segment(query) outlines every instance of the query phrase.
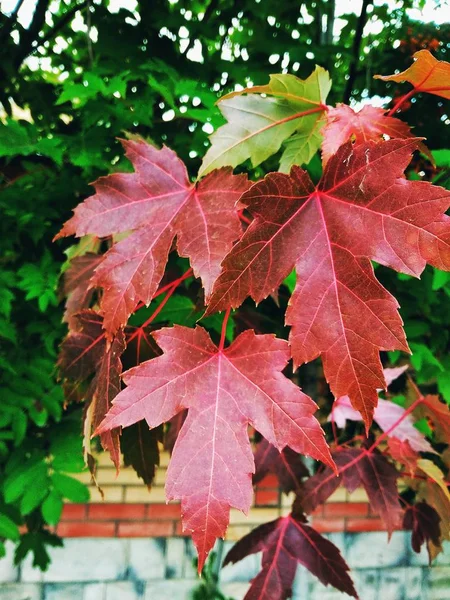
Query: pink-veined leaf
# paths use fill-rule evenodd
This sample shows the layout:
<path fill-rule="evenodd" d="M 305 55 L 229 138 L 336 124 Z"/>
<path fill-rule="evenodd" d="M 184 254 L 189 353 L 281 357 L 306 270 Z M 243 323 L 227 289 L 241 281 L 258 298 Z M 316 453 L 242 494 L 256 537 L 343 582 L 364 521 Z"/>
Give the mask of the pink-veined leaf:
<path fill-rule="evenodd" d="M 95 372 L 106 351 L 107 343 L 104 331 L 102 327 L 102 317 L 96 312 L 92 310 L 84 310 L 72 317 L 72 329 L 62 343 L 58 360 L 58 366 L 63 376 L 74 381 L 82 381 Z"/>
<path fill-rule="evenodd" d="M 450 204 L 450 192 L 426 182 L 406 180 L 404 173 L 418 140 L 395 140 L 370 142 L 355 147 L 350 143 L 343 145 L 329 161 L 317 189 L 306 172 L 294 166 L 289 176 L 275 172 L 254 185 L 240 199 L 255 218 L 223 262 L 223 270 L 215 284 L 206 314 L 238 306 L 250 295 L 258 303 L 275 290 L 296 266 L 297 284 L 286 313 L 286 323 L 292 327 L 290 337 L 293 358 L 296 365 L 309 362 L 321 354 L 325 375 L 336 398 L 348 394 L 354 408 L 360 411 L 367 429 L 371 423 L 378 398 L 377 389 L 386 387 L 379 355 L 380 350 L 398 349 L 408 351 L 397 302 L 376 279 L 370 259 L 410 275 L 419 276 L 427 262 L 443 270 L 450 270 L 450 219 L 443 214 Z"/>
<path fill-rule="evenodd" d="M 388 440 L 389 453 L 393 460 L 399 462 L 406 467 L 410 474 L 413 475 L 417 469 L 417 461 L 419 460 L 420 456 L 411 446 L 408 441 L 402 441 L 394 437 L 389 437 Z"/>
<path fill-rule="evenodd" d="M 242 233 L 236 203 L 242 193 L 248 189 L 249 183 L 246 175 L 233 175 L 231 167 L 212 172 L 195 184 L 190 184 L 185 166 L 173 151 L 166 147 L 159 150 L 142 141 L 122 141 L 136 172 L 127 174 L 114 174 L 101 178 L 95 183 L 96 193 L 78 206 L 57 237 L 72 235 L 81 236 L 90 233 L 100 237 L 131 231 L 130 235 L 113 245 L 95 271 L 91 284 L 103 288 L 101 308 L 104 315 L 104 326 L 111 334 L 124 325 L 139 301 L 149 305 L 164 274 L 168 255 L 175 237 L 179 254 L 190 259 L 195 275 L 202 279 L 206 297 L 210 294 L 214 282 L 220 272 L 221 261 Z"/>
<path fill-rule="evenodd" d="M 366 448 L 355 448 L 353 449 L 346 449 L 333 453 L 333 457 L 338 468 L 340 475 L 337 479 L 331 469 L 325 467 L 302 484 L 298 497 L 297 503 L 305 512 L 309 513 L 325 502 L 328 498 L 342 483 L 350 493 L 362 485 L 367 494 L 371 508 L 385 523 L 389 535 L 399 526 L 403 512 L 400 506 L 397 486 L 398 472 L 392 464 L 376 449 L 369 452 Z"/>
<path fill-rule="evenodd" d="M 337 547 L 304 522 L 304 517 L 293 514 L 259 526 L 236 543 L 226 556 L 224 565 L 237 562 L 249 555 L 258 552 L 262 552 L 262 570 L 253 580 L 244 600 L 285 600 L 291 597 L 293 583 L 298 564 L 303 565 L 325 585 L 331 585 L 357 599 L 358 596 L 348 572 L 349 568 Z"/>
<path fill-rule="evenodd" d="M 111 406 L 113 400 L 120 391 L 122 367 L 121 358 L 126 346 L 123 330 L 119 330 L 98 365 L 96 374 L 89 388 L 86 399 L 88 403 L 83 426 L 85 434 L 85 452 L 91 454 L 89 441 L 92 433 L 102 422 Z M 103 449 L 109 452 L 118 473 L 120 464 L 120 427 L 100 434 L 100 439 Z"/>
<path fill-rule="evenodd" d="M 385 135 L 392 139 L 404 139 L 413 137 L 407 123 L 396 118 L 385 115 L 385 109 L 367 105 L 357 112 L 349 106 L 339 103 L 335 108 L 330 108 L 326 115 L 326 124 L 322 131 L 323 138 L 322 147 L 322 158 L 324 166 L 331 156 L 336 153 L 340 146 L 351 140 L 357 145 L 361 144 L 370 140 L 383 140 Z M 429 153 L 422 143 L 421 150 Z"/>
<path fill-rule="evenodd" d="M 95 269 L 101 261 L 102 257 L 93 253 L 88 253 L 74 258 L 64 275 L 64 293 L 67 298 L 63 320 L 72 326 L 71 320 L 74 315 L 84 309 L 87 309 L 93 294 L 93 290 L 90 285 L 90 281 L 94 273 Z"/>
<path fill-rule="evenodd" d="M 388 432 L 389 438 L 396 438 L 400 441 L 407 441 L 415 452 L 435 452 L 430 443 L 426 440 L 425 436 L 414 427 L 414 417 L 410 414 L 405 415 L 406 409 L 392 402 L 379 398 L 377 406 L 374 411 L 374 420 L 384 432 Z M 360 413 L 354 410 L 348 396 L 343 396 L 334 402 L 331 413 L 328 420 L 333 421 L 341 428 L 345 427 L 346 420 L 358 421 L 362 419 Z M 383 370 L 387 387 L 408 369 L 408 364 L 400 367 Z"/>
<path fill-rule="evenodd" d="M 281 451 L 287 444 L 295 451 L 308 454 L 334 466 L 321 429 L 313 414 L 317 408 L 314 402 L 281 373 L 290 357 L 287 343 L 270 335 L 256 335 L 250 330 L 245 331 L 226 350 L 219 350 L 202 327 L 193 329 L 176 326 L 152 333 L 164 354 L 125 373 L 124 378 L 127 388 L 120 393 L 98 432 L 102 433 L 119 426 L 125 427 L 145 418 L 150 427 L 156 427 L 184 409 L 188 409 L 188 414 L 177 438 L 167 474 L 166 487 L 167 500 L 181 498 L 184 529 L 191 532 L 199 553 L 199 570 L 217 537 L 223 537 L 227 527 L 231 505 L 247 513 L 251 505 L 254 462 L 247 431 L 248 423 Z"/>

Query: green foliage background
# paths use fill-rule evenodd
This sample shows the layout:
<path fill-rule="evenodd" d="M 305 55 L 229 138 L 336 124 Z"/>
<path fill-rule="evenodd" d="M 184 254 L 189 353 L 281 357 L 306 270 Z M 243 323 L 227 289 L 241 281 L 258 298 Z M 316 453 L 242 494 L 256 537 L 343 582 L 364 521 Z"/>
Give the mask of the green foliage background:
<path fill-rule="evenodd" d="M 83 469 L 79 406 L 64 407 L 64 399 L 54 366 L 60 341 L 65 333 L 58 284 L 70 241 L 53 244 L 52 239 L 74 206 L 93 192 L 88 183 L 112 171 L 130 169 L 117 138 L 137 134 L 175 149 L 194 176 L 208 143 L 208 135 L 223 122 L 215 103 L 223 93 L 251 83 L 266 84 L 270 72 L 289 72 L 306 78 L 317 63 L 330 71 L 334 85 L 328 102 L 357 101 L 377 95 L 392 96 L 397 88 L 371 78 L 375 73 L 388 74 L 408 66 L 414 51 L 428 46 L 439 59 L 450 59 L 450 27 L 410 22 L 404 9 L 422 4 L 413 0 L 398 2 L 395 11 L 383 3 L 364 0 L 362 15 L 346 14 L 340 34 L 332 36 L 336 7 L 334 0 L 299 1 L 251 0 L 155 0 L 129 1 L 131 8 L 112 12 L 108 1 L 38 0 L 29 25 L 23 28 L 16 12 L 0 15 L 0 319 L 0 555 L 4 550 L 2 539 L 17 541 L 16 558 L 18 562 L 31 550 L 35 564 L 45 569 L 49 561 L 46 546 L 61 544 L 51 529 L 59 520 L 64 499 L 83 503 L 89 491 L 70 476 Z M 428 268 L 420 282 L 379 268 L 377 274 L 400 301 L 419 382 L 431 390 L 438 390 L 450 403 L 449 315 L 450 276 Z M 449 184 L 450 148 L 449 118 L 439 97 L 417 98 L 404 116 L 419 135 L 426 135 L 430 148 L 436 149 L 437 171 L 426 162 L 418 162 L 410 176 L 432 179 L 444 186 Z M 367 21 L 383 25 L 376 36 L 363 28 Z M 273 303 L 265 305 L 263 318 L 270 320 Z M 25 524 L 27 533 L 19 534 L 19 527 Z"/>

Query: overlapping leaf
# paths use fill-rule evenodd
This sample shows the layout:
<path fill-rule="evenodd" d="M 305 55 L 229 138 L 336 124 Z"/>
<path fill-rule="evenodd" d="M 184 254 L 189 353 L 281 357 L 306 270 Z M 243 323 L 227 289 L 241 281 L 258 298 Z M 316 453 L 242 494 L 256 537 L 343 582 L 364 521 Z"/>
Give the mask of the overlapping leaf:
<path fill-rule="evenodd" d="M 255 485 L 262 481 L 269 473 L 275 474 L 278 479 L 281 490 L 287 494 L 292 491 L 298 490 L 302 479 L 309 475 L 309 471 L 303 462 L 299 454 L 287 447 L 280 451 L 266 440 L 264 438 L 258 445 L 257 449 L 254 456 L 255 464 L 255 472 L 253 478 L 253 482 Z"/>
<path fill-rule="evenodd" d="M 160 459 L 158 442 L 162 442 L 163 434 L 162 427 L 150 429 L 144 420 L 124 429 L 121 436 L 121 447 L 123 454 L 125 466 L 132 466 L 138 475 L 149 488 L 153 482 Z"/>
<path fill-rule="evenodd" d="M 121 356 L 125 349 L 125 335 L 121 329 L 110 343 L 107 342 L 105 332 L 102 326 L 102 317 L 93 310 L 84 310 L 72 317 L 71 321 L 74 328 L 62 343 L 58 363 L 61 374 L 70 381 L 79 384 L 86 381 L 92 374 L 94 376 L 86 392 L 81 395 L 86 403 L 84 414 L 84 444 L 86 455 L 90 455 L 90 440 L 92 431 L 96 429 L 110 408 L 112 400 L 120 392 L 122 367 Z M 120 459 L 120 449 L 119 430 L 115 430 L 101 434 L 101 442 L 104 449 L 110 452 L 111 457 L 118 470 Z"/>
<path fill-rule="evenodd" d="M 406 409 L 390 401 L 380 398 L 374 412 L 374 419 L 383 431 L 387 433 L 389 439 L 395 439 L 399 442 L 407 443 L 403 448 L 394 442 L 393 447 L 398 459 L 403 462 L 409 458 L 409 466 L 414 462 L 413 457 L 417 461 L 417 452 L 435 452 L 433 448 L 422 433 L 414 426 L 414 417 L 410 414 L 406 414 Z M 345 427 L 346 420 L 358 421 L 361 417 L 359 413 L 352 408 L 349 398 L 345 396 L 335 400 L 329 420 L 334 420 L 338 427 Z M 382 370 L 385 377 L 387 387 L 408 369 L 408 364 L 401 367 Z"/>
<path fill-rule="evenodd" d="M 121 377 L 122 369 L 121 356 L 125 349 L 125 336 L 122 330 L 119 330 L 101 360 L 87 394 L 88 405 L 85 412 L 84 428 L 85 436 L 85 451 L 91 455 L 89 442 L 92 433 L 100 424 L 111 407 L 113 399 L 117 396 L 121 388 Z M 120 463 L 120 428 L 102 433 L 100 438 L 103 449 L 109 452 L 118 472 Z"/>
<path fill-rule="evenodd" d="M 337 152 L 340 146 L 351 139 L 356 146 L 371 140 L 380 140 L 387 136 L 392 139 L 404 139 L 412 137 L 409 125 L 402 120 L 387 116 L 385 109 L 367 105 L 357 112 L 349 106 L 339 103 L 335 108 L 330 108 L 326 115 L 326 124 L 322 131 L 323 138 L 322 149 L 322 160 L 325 165 L 330 157 Z"/>
<path fill-rule="evenodd" d="M 271 75 L 269 85 L 256 86 L 226 95 L 219 100 L 219 108 L 228 122 L 217 130 L 211 137 L 211 146 L 205 155 L 199 174 L 205 174 L 214 169 L 227 165 L 236 166 L 250 158 L 254 167 L 277 152 L 287 139 L 287 144 L 281 159 L 280 169 L 287 172 L 293 164 L 308 163 L 319 147 L 322 139 L 319 131 L 324 123 L 323 118 L 326 108 L 325 103 L 331 84 L 328 73 L 319 66 L 305 81 L 289 74 Z"/>
<path fill-rule="evenodd" d="M 190 259 L 195 275 L 201 277 L 207 298 L 220 271 L 221 261 L 241 233 L 236 202 L 249 185 L 246 175 L 234 176 L 230 168 L 225 168 L 210 174 L 197 184 L 190 184 L 185 167 L 173 151 L 164 146 L 160 151 L 144 142 L 123 141 L 127 156 L 133 164 L 135 172 L 131 174 L 115 174 L 99 179 L 95 185 L 97 193 L 76 208 L 73 216 L 64 226 L 59 236 L 94 234 L 100 238 L 132 230 L 130 235 L 112 246 L 96 269 L 92 284 L 103 288 L 102 309 L 104 316 L 104 326 L 111 334 L 124 325 L 139 301 L 149 304 L 163 275 L 169 251 L 176 235 L 179 254 Z"/>
<path fill-rule="evenodd" d="M 89 253 L 73 258 L 68 269 L 64 275 L 64 293 L 67 297 L 64 317 L 64 321 L 68 322 L 70 327 L 72 317 L 83 309 L 87 309 L 93 294 L 93 290 L 90 284 L 90 281 L 94 274 L 95 269 L 103 258 L 97 254 Z"/>
<path fill-rule="evenodd" d="M 413 85 L 415 92 L 424 92 L 450 99 L 450 63 L 443 61 L 439 61 L 427 50 L 420 50 L 413 55 L 415 62 L 407 69 L 400 73 L 388 76 L 376 75 L 375 78 L 385 81 L 389 81 L 400 82 L 407 81 Z"/>
<path fill-rule="evenodd" d="M 217 538 L 224 535 L 228 522 L 229 508 L 233 506 L 245 512 L 250 508 L 252 493 L 251 474 L 255 468 L 247 431 L 249 423 L 280 451 L 288 444 L 295 451 L 305 453 L 333 465 L 320 425 L 313 416 L 316 407 L 313 401 L 281 373 L 289 358 L 287 343 L 270 335 L 256 335 L 250 330 L 245 331 L 225 350 L 218 349 L 203 328 L 192 329 L 175 326 L 153 333 L 164 354 L 127 372 L 124 377 L 127 388 L 120 393 L 98 432 L 102 433 L 119 426 L 128 426 L 145 418 L 150 427 L 156 427 L 187 407 L 188 414 L 177 438 L 167 475 L 166 492 L 168 500 L 181 497 L 184 528 L 191 532 L 199 553 L 199 569 Z"/>
<path fill-rule="evenodd" d="M 429 419 L 430 419 L 433 425 L 437 439 L 443 442 L 448 443 L 450 439 L 450 408 L 440 400 L 438 396 L 432 395 L 428 395 L 423 398 L 422 404 L 420 406 L 420 411 Z"/>
<path fill-rule="evenodd" d="M 358 597 L 352 581 L 348 573 L 349 569 L 338 548 L 305 523 L 301 515 L 290 515 L 259 526 L 235 544 L 225 558 L 224 565 L 237 562 L 249 555 L 258 552 L 262 552 L 262 570 L 253 580 L 244 600 L 285 600 L 291 597 L 293 583 L 298 564 L 303 565 L 325 585 L 331 584 L 336 588 L 356 598 Z"/>
<path fill-rule="evenodd" d="M 406 467 L 410 474 L 413 475 L 417 469 L 417 463 L 421 456 L 414 450 L 412 448 L 408 441 L 402 441 L 395 437 L 389 437 L 388 442 L 389 452 L 392 458 Z"/>
<path fill-rule="evenodd" d="M 377 450 L 368 451 L 364 448 L 355 448 L 340 451 L 332 454 L 340 474 L 338 478 L 327 466 L 302 484 L 301 491 L 296 502 L 305 512 L 309 513 L 325 502 L 328 498 L 342 483 L 350 493 L 362 485 L 366 491 L 372 510 L 382 518 L 389 533 L 399 526 L 403 512 L 400 507 L 397 486 L 397 481 L 399 474 L 393 465 Z"/>
<path fill-rule="evenodd" d="M 407 508 L 403 521 L 403 527 L 407 530 L 412 530 L 411 546 L 416 553 L 420 553 L 421 547 L 425 542 L 429 542 L 435 546 L 440 546 L 440 524 L 441 520 L 436 510 L 425 502 L 420 502 Z"/>
<path fill-rule="evenodd" d="M 72 330 L 63 342 L 61 346 L 58 362 L 58 366 L 64 377 L 77 382 L 86 380 L 91 374 L 95 372 L 103 357 L 106 352 L 107 344 L 105 333 L 102 327 L 102 317 L 96 312 L 92 310 L 84 310 L 73 317 L 73 321 Z"/>
<path fill-rule="evenodd" d="M 443 270 L 450 269 L 450 219 L 443 214 L 450 204 L 450 192 L 425 182 L 407 181 L 403 175 L 417 141 L 396 139 L 377 143 L 371 142 L 355 147 L 348 142 L 329 160 L 320 184 L 315 188 L 306 172 L 293 166 L 290 176 L 278 173 L 270 174 L 242 196 L 241 201 L 254 216 L 254 220 L 223 262 L 223 271 L 215 284 L 207 313 L 239 306 L 248 295 L 258 303 L 275 290 L 295 265 L 297 273 L 297 284 L 286 314 L 286 323 L 292 326 L 290 340 L 294 362 L 299 365 L 322 355 L 325 375 L 335 396 L 349 396 L 353 406 L 362 413 L 366 427 L 370 426 L 378 397 L 376 388 L 386 388 L 378 351 L 394 349 L 408 350 L 396 301 L 375 278 L 370 259 L 410 275 L 419 276 L 427 262 Z"/>
<path fill-rule="evenodd" d="M 443 551 L 442 544 L 443 540 L 450 540 L 450 494 L 442 472 L 435 464 L 427 460 L 423 459 L 418 461 L 418 466 L 429 479 L 420 481 L 418 491 L 416 497 L 418 501 L 424 501 L 435 509 L 440 518 L 440 537 L 437 544 L 431 537 L 427 540 L 427 546 L 431 562 L 439 553 Z"/>

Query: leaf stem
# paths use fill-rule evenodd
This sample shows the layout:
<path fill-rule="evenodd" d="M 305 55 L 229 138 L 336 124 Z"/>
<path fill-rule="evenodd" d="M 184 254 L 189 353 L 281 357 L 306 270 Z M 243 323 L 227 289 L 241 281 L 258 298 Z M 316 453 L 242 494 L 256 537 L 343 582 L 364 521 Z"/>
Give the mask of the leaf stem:
<path fill-rule="evenodd" d="M 367 451 L 370 454 L 383 440 L 389 436 L 396 427 L 423 401 L 423 396 L 416 399 L 388 429 L 382 433 Z"/>
<path fill-rule="evenodd" d="M 222 351 L 224 348 L 226 337 L 226 332 L 227 324 L 231 311 L 231 307 L 226 310 L 223 321 L 222 325 L 221 336 L 219 346 L 219 351 Z"/>
<path fill-rule="evenodd" d="M 401 96 L 392 109 L 390 109 L 386 116 L 390 117 L 393 116 L 403 103 L 410 99 L 416 92 L 416 91 L 415 87 L 411 90 L 402 96 Z"/>
<path fill-rule="evenodd" d="M 322 483 L 323 486 L 327 481 L 332 479 L 335 475 L 338 476 L 342 475 L 342 473 L 349 469 L 359 462 L 365 456 L 372 453 L 376 448 L 406 417 L 409 414 L 421 403 L 424 401 L 424 397 L 420 395 L 411 405 L 393 425 L 377 439 L 371 447 L 360 454 L 353 459 L 342 467 L 338 467 L 337 472 L 329 475 Z M 399 477 L 403 474 L 399 473 Z"/>
<path fill-rule="evenodd" d="M 151 324 L 157 316 L 162 310 L 165 305 L 173 294 L 180 283 L 192 275 L 192 269 L 187 270 L 181 277 L 175 280 L 169 284 L 160 289 L 156 294 L 153 299 L 159 296 L 166 291 L 166 295 L 159 305 L 147 320 L 139 327 L 133 333 L 127 340 L 128 345 L 134 338 L 138 336 L 140 332 L 144 330 L 144 328 Z"/>

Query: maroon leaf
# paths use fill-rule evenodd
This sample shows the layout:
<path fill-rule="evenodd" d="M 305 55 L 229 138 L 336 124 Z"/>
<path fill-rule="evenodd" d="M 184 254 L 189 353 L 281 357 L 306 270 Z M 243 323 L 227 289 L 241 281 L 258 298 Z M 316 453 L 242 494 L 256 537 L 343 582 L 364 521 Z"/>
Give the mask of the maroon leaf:
<path fill-rule="evenodd" d="M 328 498 L 342 483 L 350 493 L 360 486 L 364 487 L 368 497 L 371 509 L 383 519 L 389 534 L 399 526 L 403 512 L 400 506 L 397 485 L 399 474 L 395 468 L 381 453 L 376 450 L 369 451 L 364 448 L 354 448 L 333 453 L 333 457 L 338 468 L 340 476 L 336 477 L 332 470 L 326 467 L 302 484 L 297 502 L 305 512 L 309 513 L 325 502 Z"/>
<path fill-rule="evenodd" d="M 368 429 L 378 400 L 377 389 L 386 387 L 379 355 L 380 350 L 408 350 L 396 301 L 375 278 L 371 260 L 414 276 L 420 275 L 427 262 L 440 269 L 450 270 L 450 219 L 443 214 L 450 204 L 450 192 L 425 182 L 405 180 L 404 172 L 418 141 L 393 139 L 385 142 L 369 142 L 355 147 L 350 143 L 343 145 L 329 161 L 317 189 L 312 183 L 307 173 L 298 167 L 293 167 L 290 176 L 275 172 L 254 185 L 240 199 L 255 218 L 223 262 L 223 271 L 215 283 L 207 314 L 240 305 L 248 295 L 258 303 L 275 290 L 295 266 L 297 273 L 297 284 L 286 313 L 286 324 L 291 326 L 290 342 L 295 365 L 308 362 L 321 355 L 326 377 L 336 398 L 348 394 L 355 409 L 360 411 Z"/>
<path fill-rule="evenodd" d="M 250 508 L 252 497 L 251 474 L 255 468 L 247 431 L 249 423 L 281 451 L 287 444 L 295 451 L 305 453 L 333 465 L 320 425 L 313 416 L 317 405 L 281 373 L 289 358 L 288 343 L 271 335 L 255 335 L 251 329 L 242 334 L 225 350 L 216 348 L 204 328 L 191 329 L 174 325 L 153 333 L 164 354 L 127 372 L 123 378 L 128 387 L 119 394 L 105 420 L 97 431 L 101 433 L 119 426 L 125 427 L 145 418 L 151 428 L 159 426 L 184 409 L 188 409 L 188 416 L 178 436 L 167 474 L 166 493 L 168 500 L 181 498 L 184 528 L 192 532 L 199 554 L 199 569 L 203 567 L 204 561 L 216 538 L 224 535 L 229 520 L 229 508 L 233 506 L 245 512 Z"/>
<path fill-rule="evenodd" d="M 342 483 L 342 476 L 338 476 L 328 467 L 321 467 L 317 473 L 302 482 L 301 487 L 295 502 L 299 510 L 308 514 L 312 513 L 315 509 L 326 501 Z M 339 472 L 356 458 L 353 454 L 344 450 L 345 451 L 335 453 L 334 458 Z M 354 484 L 348 474 L 346 480 L 347 484 L 352 488 Z M 359 478 L 356 483 L 357 488 L 359 484 Z"/>
<path fill-rule="evenodd" d="M 64 226 L 58 237 L 74 234 L 78 236 L 90 233 L 103 237 L 122 232 L 133 231 L 130 235 L 112 247 L 96 270 L 92 283 L 104 289 L 101 308 L 105 316 L 104 326 L 111 334 L 124 325 L 139 301 L 149 305 L 164 274 L 168 254 L 176 235 L 179 254 L 190 259 L 195 275 L 202 279 L 206 297 L 210 295 L 213 284 L 220 272 L 221 261 L 241 234 L 241 229 L 236 202 L 249 185 L 246 175 L 233 176 L 231 168 L 223 168 L 209 174 L 199 182 L 190 184 L 185 167 L 175 153 L 164 146 L 160 151 L 144 142 L 123 141 L 127 155 L 135 168 L 135 174 L 115 174 L 99 179 L 95 185 L 97 193 L 76 208 L 73 216 Z"/>
<path fill-rule="evenodd" d="M 58 360 L 58 365 L 63 375 L 68 378 L 75 381 L 80 381 L 84 380 L 96 370 L 106 351 L 106 339 L 102 325 L 103 319 L 98 313 L 92 310 L 85 310 L 73 316 L 72 321 L 73 329 L 62 343 Z"/>
<path fill-rule="evenodd" d="M 156 473 L 156 469 L 159 465 L 160 461 L 158 443 L 162 443 L 162 426 L 151 430 L 143 419 L 137 423 L 123 430 L 121 438 L 121 444 L 125 466 L 132 466 L 138 475 L 150 489 Z"/>
<path fill-rule="evenodd" d="M 102 260 L 101 256 L 91 253 L 88 253 L 74 258 L 64 276 L 64 293 L 67 297 L 65 311 L 63 319 L 72 327 L 71 319 L 74 315 L 84 309 L 88 308 L 93 294 L 93 289 L 90 284 L 90 281 L 96 268 Z"/>
<path fill-rule="evenodd" d="M 236 543 L 225 558 L 224 565 L 236 562 L 253 553 L 262 552 L 262 570 L 253 580 L 244 600 L 284 600 L 291 597 L 293 582 L 298 564 L 303 565 L 325 585 L 330 585 L 356 598 L 358 597 L 352 581 L 348 573 L 349 568 L 337 547 L 300 519 L 290 515 L 260 526 Z"/>
<path fill-rule="evenodd" d="M 408 507 L 405 513 L 403 521 L 403 527 L 408 530 L 412 530 L 411 545 L 415 553 L 420 553 L 422 545 L 426 542 L 430 541 L 436 546 L 441 546 L 441 535 L 440 524 L 441 520 L 436 510 L 425 502 L 420 502 L 412 506 Z M 431 555 L 430 562 L 431 564 Z"/>
<path fill-rule="evenodd" d="M 105 417 L 121 388 L 121 382 L 122 364 L 120 358 L 125 349 L 125 336 L 121 329 L 115 337 L 100 363 L 95 377 L 92 382 L 88 392 L 89 404 L 85 413 L 84 427 L 86 444 L 92 433 L 98 427 Z M 112 460 L 118 472 L 120 464 L 120 428 L 115 428 L 110 431 L 103 432 L 99 437 L 104 450 L 109 451 Z"/>
<path fill-rule="evenodd" d="M 253 484 L 257 485 L 267 474 L 272 473 L 277 476 L 281 490 L 287 494 L 292 491 L 299 490 L 301 479 L 309 475 L 308 469 L 304 464 L 299 454 L 295 452 L 288 447 L 284 448 L 281 452 L 266 440 L 264 438 L 258 445 L 257 449 L 254 456 L 255 464 L 255 472 L 253 476 Z"/>

